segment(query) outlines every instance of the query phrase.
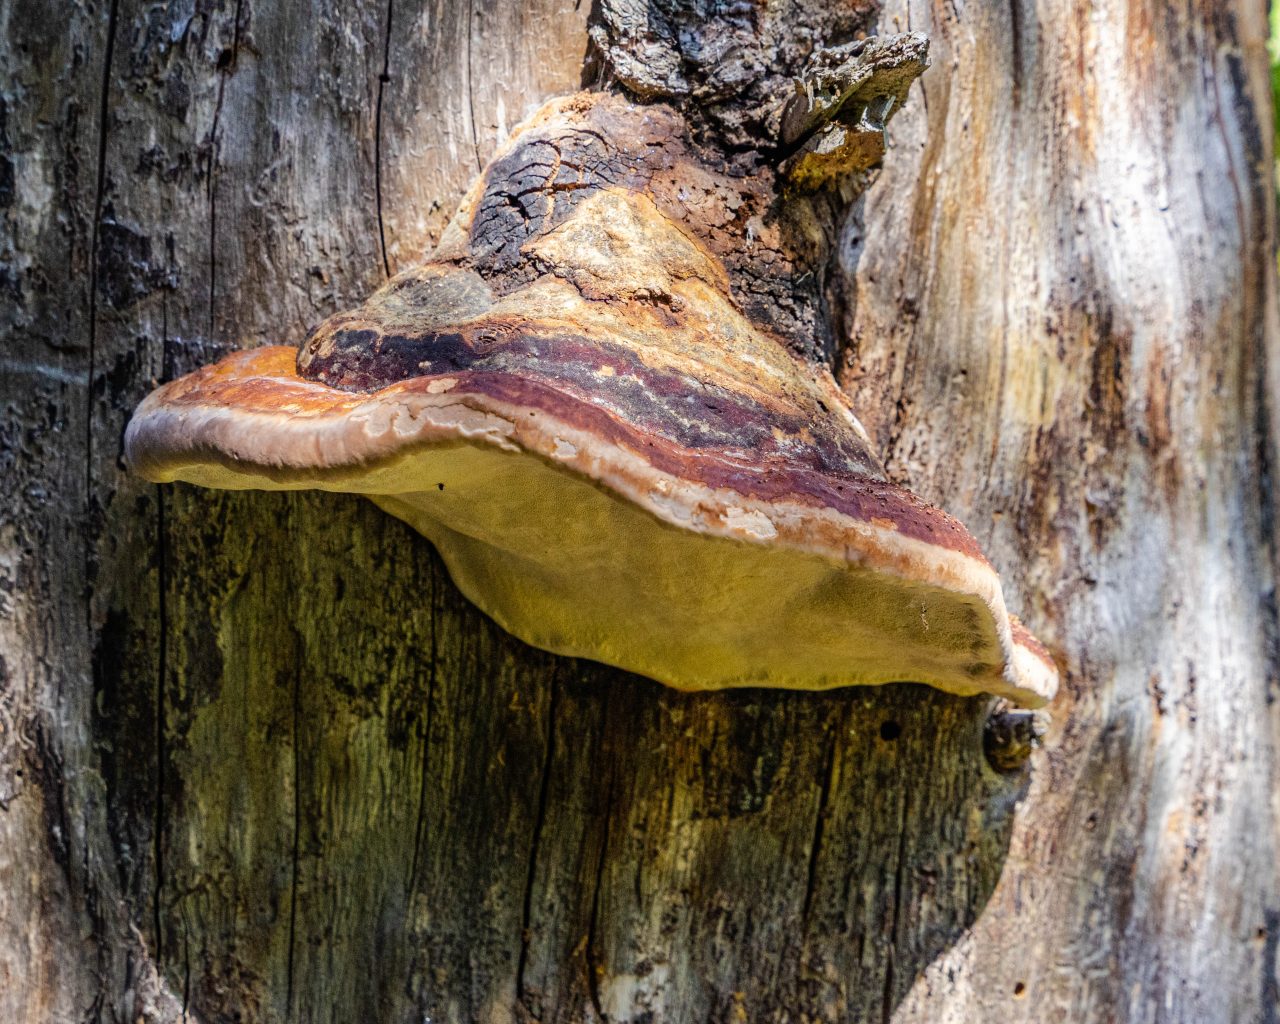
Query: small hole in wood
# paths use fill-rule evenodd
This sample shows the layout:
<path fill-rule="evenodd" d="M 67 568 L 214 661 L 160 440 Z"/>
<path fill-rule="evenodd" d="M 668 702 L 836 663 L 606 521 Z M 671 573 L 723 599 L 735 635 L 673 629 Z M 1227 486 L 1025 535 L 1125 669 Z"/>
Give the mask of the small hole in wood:
<path fill-rule="evenodd" d="M 901 726 L 896 721 L 888 720 L 881 724 L 879 733 L 882 740 L 891 742 L 899 738 L 901 734 Z"/>
<path fill-rule="evenodd" d="M 1025 983 L 1018 981 L 1013 988 L 1013 994 L 1015 998 L 1021 998 L 1025 996 L 1027 989 Z"/>

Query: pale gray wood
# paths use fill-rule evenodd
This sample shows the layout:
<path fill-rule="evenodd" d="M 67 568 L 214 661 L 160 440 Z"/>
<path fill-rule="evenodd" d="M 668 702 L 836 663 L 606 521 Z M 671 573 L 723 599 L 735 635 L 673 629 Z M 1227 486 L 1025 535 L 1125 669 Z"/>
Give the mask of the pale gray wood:
<path fill-rule="evenodd" d="M 1045 757 L 1038 764 L 1000 884 L 966 944 L 933 964 L 897 1018 L 903 1021 L 1275 1021 L 1280 1014 L 1276 957 L 1279 911 L 1274 496 L 1277 349 L 1271 113 L 1262 4 L 937 5 L 899 3 L 885 13 L 931 35 L 935 67 L 893 128 L 895 148 L 867 205 L 866 247 L 854 270 L 858 294 L 846 386 L 868 406 L 891 468 L 970 523 L 1002 572 L 1012 608 L 1033 622 L 1065 671 Z"/>

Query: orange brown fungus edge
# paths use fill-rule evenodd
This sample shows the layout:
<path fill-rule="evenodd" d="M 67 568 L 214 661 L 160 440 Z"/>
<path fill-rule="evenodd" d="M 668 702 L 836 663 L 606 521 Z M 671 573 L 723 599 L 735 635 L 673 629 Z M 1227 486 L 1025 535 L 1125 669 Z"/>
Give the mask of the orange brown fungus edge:
<path fill-rule="evenodd" d="M 202 476 L 202 468 L 216 463 L 245 476 L 247 487 L 328 488 L 328 476 L 342 478 L 337 490 L 359 490 L 345 482 L 350 472 L 458 438 L 458 408 L 511 425 L 511 433 L 472 431 L 472 440 L 507 448 L 516 444 L 550 462 L 565 463 L 557 454 L 568 436 L 577 444 L 580 473 L 678 527 L 689 528 L 687 518 L 649 500 L 656 491 L 687 502 L 689 512 L 703 511 L 703 532 L 716 533 L 717 518 L 709 509 L 744 504 L 741 491 L 725 491 L 725 480 L 742 481 L 750 471 L 706 452 L 680 457 L 669 444 L 659 445 L 621 423 L 611 432 L 599 431 L 599 410 L 564 395 L 539 392 L 540 406 L 514 408 L 482 391 L 471 391 L 462 375 L 411 379 L 368 394 L 343 392 L 298 377 L 294 349 L 272 346 L 235 354 L 160 388 L 145 400 L 130 426 L 127 443 L 132 469 L 153 480 L 176 480 Z M 758 489 L 769 497 L 753 505 L 768 512 L 776 532 L 765 541 L 962 592 L 982 593 L 1002 611 L 997 577 L 961 524 L 903 488 L 879 481 L 851 478 L 843 486 L 855 497 L 838 512 L 817 502 L 813 493 L 787 493 L 775 479 Z M 1004 674 L 1008 685 L 984 687 L 1028 706 L 1043 705 L 1056 691 L 1056 669 L 1047 651 L 1014 616 L 1006 617 L 1010 658 Z M 895 540 L 899 537 L 917 542 L 905 555 Z M 448 410 L 442 425 L 427 410 Z M 615 463 L 615 472 L 601 474 L 601 463 Z M 870 528 L 860 533 L 850 527 L 860 521 Z M 763 541 L 737 533 L 734 540 Z"/>

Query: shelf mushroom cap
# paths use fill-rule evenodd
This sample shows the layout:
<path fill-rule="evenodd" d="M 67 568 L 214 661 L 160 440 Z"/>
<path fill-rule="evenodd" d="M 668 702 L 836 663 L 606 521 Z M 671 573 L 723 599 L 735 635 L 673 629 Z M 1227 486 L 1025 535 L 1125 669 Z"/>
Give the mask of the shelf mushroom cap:
<path fill-rule="evenodd" d="M 241 352 L 162 387 L 143 400 L 126 433 L 126 460 L 145 478 L 223 488 L 318 489 L 364 494 L 432 540 L 462 592 L 511 633 L 542 649 L 611 663 L 687 691 L 748 686 L 811 689 L 912 680 L 958 694 L 994 693 L 1034 707 L 1053 697 L 1058 675 L 1044 648 L 1006 611 L 997 574 L 959 522 L 886 479 L 861 425 L 828 371 L 801 358 L 741 311 L 721 258 L 643 190 L 611 183 L 592 188 L 524 238 L 505 275 L 475 255 L 493 170 L 467 200 L 432 262 L 393 278 L 358 309 L 326 320 L 298 350 L 274 346 Z M 544 113 L 532 133 L 563 131 L 564 105 Z"/>

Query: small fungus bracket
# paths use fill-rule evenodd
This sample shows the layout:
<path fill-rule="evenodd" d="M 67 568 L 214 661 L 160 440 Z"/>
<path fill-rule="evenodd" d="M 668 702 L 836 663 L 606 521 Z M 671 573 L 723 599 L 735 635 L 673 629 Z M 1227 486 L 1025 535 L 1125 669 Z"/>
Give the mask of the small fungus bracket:
<path fill-rule="evenodd" d="M 988 761 L 994 770 L 1002 774 L 1017 772 L 1024 767 L 1036 749 L 1040 747 L 1048 727 L 1048 717 L 1044 712 L 1011 707 L 1008 701 L 1001 700 L 996 703 L 988 717 L 984 730 L 984 751 Z"/>
<path fill-rule="evenodd" d="M 783 108 L 780 125 L 780 143 L 787 156 L 781 171 L 791 184 L 804 191 L 816 191 L 845 176 L 874 167 L 883 157 L 885 128 L 889 117 L 903 102 L 911 84 L 929 65 L 927 37 L 918 32 L 871 38 L 817 51 L 794 84 L 795 91 Z"/>

